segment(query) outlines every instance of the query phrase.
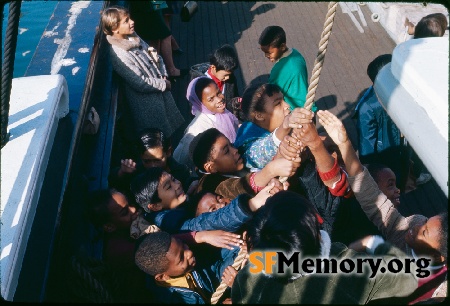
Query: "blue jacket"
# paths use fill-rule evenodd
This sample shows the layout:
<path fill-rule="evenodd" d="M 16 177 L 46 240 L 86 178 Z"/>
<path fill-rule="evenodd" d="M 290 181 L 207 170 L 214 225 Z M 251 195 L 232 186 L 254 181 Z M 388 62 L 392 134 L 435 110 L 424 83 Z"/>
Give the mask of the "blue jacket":
<path fill-rule="evenodd" d="M 246 222 L 252 217 L 252 213 L 248 207 L 248 203 L 250 196 L 246 194 L 241 194 L 226 206 L 213 212 L 208 213 L 204 213 L 197 217 L 194 217 L 194 213 L 189 207 L 188 203 L 183 204 L 176 209 L 145 213 L 144 218 L 151 223 L 156 225 L 162 230 L 172 234 L 184 231 L 225 230 L 223 231 L 235 232 Z"/>
<path fill-rule="evenodd" d="M 224 249 L 220 249 L 209 246 L 209 250 L 196 250 L 192 248 L 194 252 L 198 266 L 194 270 L 190 272 L 197 284 L 201 287 L 203 292 L 206 296 L 207 300 L 198 293 L 190 289 L 179 287 L 162 287 L 156 284 L 154 277 L 148 276 L 147 281 L 147 285 L 158 303 L 163 303 L 202 304 L 209 304 L 211 296 L 215 292 L 221 281 L 222 274 L 226 267 L 232 265 L 239 251 L 239 247 L 232 250 Z"/>
<path fill-rule="evenodd" d="M 367 163 L 372 162 L 382 162 L 388 165 L 389 161 L 376 160 L 376 156 L 385 151 L 391 150 L 401 145 L 401 135 L 399 130 L 380 103 L 379 102 L 374 91 L 373 86 L 371 86 L 366 92 L 358 104 L 356 109 L 358 117 L 357 120 L 357 124 L 359 135 L 359 153 L 362 161 Z M 395 152 L 394 152 L 387 158 L 396 160 Z M 367 158 L 366 162 L 363 158 Z"/>

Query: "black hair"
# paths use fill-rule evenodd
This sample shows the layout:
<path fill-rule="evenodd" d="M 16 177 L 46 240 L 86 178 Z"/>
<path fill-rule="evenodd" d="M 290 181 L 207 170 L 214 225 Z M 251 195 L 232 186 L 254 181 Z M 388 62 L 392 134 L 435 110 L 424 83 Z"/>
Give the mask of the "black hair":
<path fill-rule="evenodd" d="M 139 238 L 136 245 L 135 258 L 135 262 L 138 267 L 143 271 L 149 275 L 154 276 L 158 274 L 163 273 L 168 270 L 169 266 L 169 261 L 166 256 L 170 248 L 171 242 L 171 236 L 169 233 L 161 231 L 161 232 L 150 233 Z"/>
<path fill-rule="evenodd" d="M 100 228 L 104 225 L 110 221 L 111 215 L 109 210 L 108 205 L 112 198 L 112 195 L 118 192 L 116 189 L 111 188 L 107 189 L 104 189 L 92 191 L 88 196 L 85 207 L 84 211 L 84 215 L 95 227 Z"/>
<path fill-rule="evenodd" d="M 215 50 L 213 54 L 210 57 L 210 64 L 215 66 L 217 71 L 223 70 L 228 71 L 234 71 L 238 66 L 238 58 L 235 49 L 230 45 L 226 44 Z"/>
<path fill-rule="evenodd" d="M 448 21 L 444 14 L 440 13 L 434 13 L 428 15 L 424 17 L 419 21 L 415 27 L 414 32 L 414 39 L 420 38 L 433 37 L 442 37 L 445 33 L 448 26 Z"/>
<path fill-rule="evenodd" d="M 389 167 L 383 164 L 379 163 L 369 163 L 371 164 L 367 164 L 366 167 L 367 168 L 369 173 L 375 181 L 378 184 L 380 181 L 379 175 L 382 170 L 386 169 L 390 169 Z"/>
<path fill-rule="evenodd" d="M 259 45 L 264 46 L 269 46 L 275 48 L 280 48 L 283 43 L 286 43 L 286 34 L 283 28 L 279 26 L 267 26 L 263 31 L 260 36 L 258 41 Z"/>
<path fill-rule="evenodd" d="M 256 83 L 246 88 L 243 94 L 241 103 L 240 104 L 240 112 L 241 118 L 238 118 L 242 121 L 252 121 L 254 112 L 258 112 L 265 113 L 265 97 L 267 96 L 271 97 L 275 93 L 281 92 L 281 89 L 277 85 L 268 83 L 264 84 L 258 84 Z"/>
<path fill-rule="evenodd" d="M 158 195 L 158 188 L 160 179 L 164 171 L 161 167 L 153 167 L 148 169 L 147 169 L 142 173 L 137 176 L 132 180 L 130 185 L 130 189 L 135 198 L 136 203 L 138 203 L 146 212 L 150 212 L 147 204 L 154 204 L 162 201 L 161 200 Z"/>
<path fill-rule="evenodd" d="M 301 252 L 302 257 L 311 257 L 318 256 L 321 251 L 320 225 L 317 219 L 317 211 L 309 201 L 300 194 L 290 191 L 280 191 L 268 199 L 263 207 L 257 210 L 252 219 L 249 221 L 247 229 L 247 245 L 250 250 L 266 250 L 264 249 L 281 250 L 287 252 L 297 251 Z"/>
<path fill-rule="evenodd" d="M 199 100 L 202 101 L 202 93 L 205 88 L 211 84 L 215 84 L 215 81 L 207 77 L 200 77 L 195 84 L 195 92 Z"/>
<path fill-rule="evenodd" d="M 141 154 L 148 150 L 153 148 L 162 147 L 163 151 L 166 152 L 168 151 L 171 145 L 170 139 L 166 137 L 164 133 L 160 130 L 156 128 L 149 128 L 140 132 L 139 135 L 137 145 L 138 149 Z"/>
<path fill-rule="evenodd" d="M 375 81 L 375 79 L 378 73 L 386 64 L 390 63 L 392 59 L 392 55 L 390 54 L 384 54 L 377 57 L 371 62 L 369 64 L 367 68 L 367 73 L 373 84 Z"/>
<path fill-rule="evenodd" d="M 212 150 L 214 144 L 220 136 L 225 136 L 217 128 L 211 128 L 195 136 L 191 142 L 190 147 L 190 155 L 192 160 L 194 164 L 198 169 L 202 171 L 206 171 L 204 168 L 204 164 L 211 160 L 211 156 Z"/>
<path fill-rule="evenodd" d="M 438 250 L 441 255 L 445 258 L 445 261 L 447 261 L 448 245 L 448 212 L 443 212 L 438 215 L 440 219 L 441 223 L 441 227 L 439 233 L 439 246 Z"/>

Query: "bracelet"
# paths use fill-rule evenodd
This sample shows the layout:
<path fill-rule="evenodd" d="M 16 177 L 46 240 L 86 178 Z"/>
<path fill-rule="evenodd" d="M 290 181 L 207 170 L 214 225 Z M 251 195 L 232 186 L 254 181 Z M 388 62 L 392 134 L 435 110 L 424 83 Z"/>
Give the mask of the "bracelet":
<path fill-rule="evenodd" d="M 338 166 L 337 159 L 336 160 L 335 158 L 333 167 L 327 172 L 320 172 L 317 168 L 317 171 L 322 181 L 327 181 L 335 177 L 340 171 L 340 167 Z"/>
<path fill-rule="evenodd" d="M 254 179 L 254 178 L 256 174 L 256 172 L 254 172 L 250 175 L 249 179 L 250 185 L 252 189 L 255 193 L 257 193 L 263 189 L 265 187 L 258 187 L 255 182 Z"/>

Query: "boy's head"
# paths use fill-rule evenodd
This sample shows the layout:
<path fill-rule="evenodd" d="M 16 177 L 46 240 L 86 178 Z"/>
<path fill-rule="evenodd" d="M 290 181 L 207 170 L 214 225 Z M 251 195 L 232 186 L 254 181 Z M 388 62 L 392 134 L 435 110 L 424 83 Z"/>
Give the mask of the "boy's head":
<path fill-rule="evenodd" d="M 448 26 L 448 21 L 444 14 L 440 13 L 434 13 L 424 17 L 419 21 L 415 27 L 414 34 L 414 38 L 438 37 L 442 37 L 445 33 Z"/>
<path fill-rule="evenodd" d="M 95 227 L 101 228 L 106 232 L 113 232 L 117 230 L 129 230 L 132 222 L 137 216 L 137 212 L 136 208 L 129 205 L 126 196 L 114 189 L 105 189 L 101 190 L 97 190 L 91 193 L 85 211 L 87 217 Z"/>
<path fill-rule="evenodd" d="M 131 192 L 134 194 L 136 202 L 147 212 L 173 209 L 177 207 L 184 202 L 185 202 L 187 197 L 182 187 L 181 183 L 170 174 L 166 172 L 160 167 L 152 167 L 147 170 L 133 179 L 130 185 Z"/>
<path fill-rule="evenodd" d="M 119 28 L 121 19 L 125 17 L 129 16 L 129 12 L 126 8 L 118 6 L 113 6 L 106 8 L 102 13 L 102 18 L 103 32 L 107 35 L 113 35 L 113 31 L 115 31 Z"/>
<path fill-rule="evenodd" d="M 366 166 L 370 174 L 377 184 L 379 188 L 396 207 L 400 204 L 400 191 L 396 185 L 396 176 L 392 170 L 385 165 L 376 163 L 373 163 Z"/>
<path fill-rule="evenodd" d="M 151 167 L 160 167 L 166 169 L 167 164 L 167 160 L 171 155 L 172 150 L 170 140 L 166 138 L 164 134 L 161 130 L 155 128 L 151 128 L 145 130 L 140 133 L 138 141 L 138 148 L 144 167 L 147 169 Z"/>
<path fill-rule="evenodd" d="M 155 280 L 162 281 L 181 276 L 192 270 L 195 266 L 196 262 L 192 252 L 186 245 L 166 232 L 160 232 L 152 233 L 141 237 L 137 245 L 135 255 L 135 263 L 141 270 L 150 275 L 155 277 Z"/>
<path fill-rule="evenodd" d="M 274 62 L 281 58 L 281 57 L 288 49 L 286 45 L 286 36 L 285 32 L 282 27 L 278 26 L 267 26 L 261 34 L 258 42 L 260 46 L 260 49 L 264 52 L 265 56 L 272 62 Z"/>
<path fill-rule="evenodd" d="M 238 58 L 236 53 L 233 47 L 227 44 L 215 50 L 213 54 L 210 57 L 210 61 L 211 73 L 218 79 L 223 82 L 229 79 L 234 70 L 238 68 Z"/>
<path fill-rule="evenodd" d="M 377 57 L 370 63 L 369 64 L 367 68 L 367 73 L 373 84 L 375 81 L 375 79 L 378 73 L 386 64 L 390 63 L 392 59 L 392 55 L 390 54 L 384 54 Z"/>
<path fill-rule="evenodd" d="M 445 212 L 428 219 L 426 223 L 422 225 L 417 225 L 408 231 L 405 237 L 406 243 L 414 250 L 417 255 L 425 255 L 429 256 L 437 263 L 444 263 L 447 261 L 448 243 L 448 212 Z"/>
<path fill-rule="evenodd" d="M 204 213 L 209 212 L 213 212 L 228 205 L 232 201 L 228 198 L 225 198 L 218 194 L 204 190 L 203 190 L 198 193 L 194 195 L 190 198 L 190 203 L 197 203 L 195 210 L 195 215 L 196 217 Z"/>
<path fill-rule="evenodd" d="M 196 167 L 201 171 L 209 173 L 234 173 L 243 169 L 244 167 L 243 161 L 238 151 L 220 131 L 214 128 L 211 128 L 195 136 L 190 145 L 190 151 L 192 160 Z"/>

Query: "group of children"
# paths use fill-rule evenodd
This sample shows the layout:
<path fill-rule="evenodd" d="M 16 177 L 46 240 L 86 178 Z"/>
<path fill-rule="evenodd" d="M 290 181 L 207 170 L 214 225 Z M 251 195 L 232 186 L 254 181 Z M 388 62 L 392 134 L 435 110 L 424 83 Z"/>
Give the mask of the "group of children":
<path fill-rule="evenodd" d="M 253 281 L 248 274 L 248 263 L 241 274 L 232 265 L 241 247 L 248 251 L 277 248 L 289 251 L 304 251 L 306 255 L 330 255 L 331 243 L 342 242 L 342 248 L 373 255 L 380 245 L 396 247 L 394 254 L 431 258 L 434 269 L 429 281 L 417 280 L 412 274 L 404 276 L 403 286 L 390 278 L 379 277 L 376 282 L 352 280 L 345 293 L 336 291 L 333 301 L 366 303 L 377 298 L 402 297 L 407 302 L 420 301 L 445 292 L 448 223 L 446 213 L 428 219 L 420 215 L 402 217 L 395 207 L 399 204 L 399 192 L 395 185 L 395 174 L 384 165 L 362 166 L 339 119 L 327 111 L 317 111 L 315 104 L 311 111 L 304 108 L 308 86 L 306 61 L 296 49 L 287 47 L 285 31 L 279 26 L 269 26 L 261 34 L 258 44 L 266 57 L 274 63 L 268 83 L 250 86 L 239 98 L 233 71 L 239 66 L 235 50 L 229 44 L 217 49 L 211 57 L 209 66 L 193 75 L 186 94 L 194 117 L 174 151 L 169 138 L 183 121 L 170 93 L 170 85 L 163 61 L 134 31 L 134 23 L 126 8 L 116 6 L 105 9 L 102 16 L 103 29 L 111 46 L 110 52 L 114 69 L 124 80 L 127 103 L 136 141 L 130 151 L 135 153 L 123 159 L 120 166 L 110 169 L 109 189 L 95 192 L 87 206 L 88 215 L 93 224 L 104 231 L 104 259 L 123 268 L 124 281 L 129 279 L 130 301 L 148 301 L 166 303 L 210 303 L 211 297 L 222 281 L 228 288 L 218 302 L 225 303 L 283 302 L 293 303 L 321 301 L 319 286 L 315 293 L 306 292 L 302 278 L 294 277 L 288 282 L 265 273 L 260 277 L 270 279 Z M 319 135 L 315 126 L 316 115 L 328 134 Z M 294 204 L 291 216 L 287 202 Z M 282 184 L 278 177 L 289 177 Z M 298 293 L 290 286 L 301 288 Z M 379 251 L 379 255 L 392 255 Z M 314 293 L 314 298 L 304 297 Z"/>

